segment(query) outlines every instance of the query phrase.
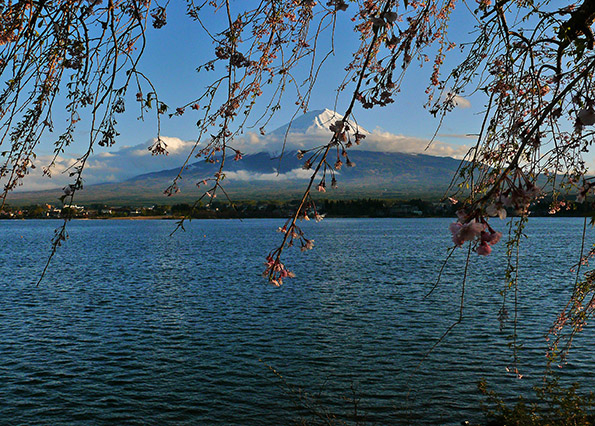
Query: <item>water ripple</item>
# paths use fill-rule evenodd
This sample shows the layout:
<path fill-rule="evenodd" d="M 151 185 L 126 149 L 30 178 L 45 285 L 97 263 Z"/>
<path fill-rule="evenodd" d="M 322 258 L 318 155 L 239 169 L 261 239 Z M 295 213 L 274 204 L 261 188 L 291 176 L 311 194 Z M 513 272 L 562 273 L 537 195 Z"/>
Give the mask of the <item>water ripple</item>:
<path fill-rule="evenodd" d="M 260 276 L 264 254 L 278 241 L 276 220 L 193 221 L 186 232 L 169 237 L 173 224 L 161 221 L 74 221 L 69 228 L 70 239 L 58 252 L 42 285 L 34 286 L 43 267 L 56 221 L 0 221 L 0 278 L 0 424 L 195 425 L 277 425 L 312 416 L 299 401 L 310 401 L 328 408 L 347 424 L 356 423 L 348 400 L 355 394 L 360 399 L 359 416 L 371 424 L 453 424 L 465 419 L 480 419 L 477 381 L 485 376 L 493 387 L 511 397 L 536 385 L 544 365 L 545 332 L 568 294 L 582 219 L 537 219 L 527 228 L 528 240 L 522 251 L 520 320 L 519 335 L 525 346 L 519 357 L 527 379 L 520 381 L 504 373 L 512 355 L 506 344 L 510 329 L 500 332 L 497 316 L 501 302 L 503 246 L 492 256 L 474 260 L 468 282 L 463 323 L 419 365 L 437 339 L 458 317 L 463 252 L 457 253 L 433 296 L 424 300 L 449 245 L 446 220 L 434 219 L 341 219 L 304 227 L 317 244 L 316 250 L 287 259 L 298 277 L 278 290 L 265 284 Z M 568 378 L 595 385 L 593 331 L 587 328 L 577 341 L 579 349 L 565 370 Z"/>

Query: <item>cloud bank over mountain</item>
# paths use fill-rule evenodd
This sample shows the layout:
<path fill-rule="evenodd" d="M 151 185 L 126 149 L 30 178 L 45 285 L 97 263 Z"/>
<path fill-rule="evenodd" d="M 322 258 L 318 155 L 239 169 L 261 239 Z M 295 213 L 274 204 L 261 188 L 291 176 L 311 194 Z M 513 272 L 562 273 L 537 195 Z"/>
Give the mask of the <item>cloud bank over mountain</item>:
<path fill-rule="evenodd" d="M 147 173 L 179 167 L 183 164 L 195 141 L 184 141 L 178 138 L 161 136 L 161 138 L 167 145 L 168 155 L 153 156 L 148 149 L 156 140 L 150 140 L 144 143 L 132 146 L 123 146 L 119 150 L 110 152 L 103 152 L 90 156 L 83 173 L 84 185 L 108 182 L 117 182 L 128 179 L 143 173 Z M 36 167 L 25 179 L 24 185 L 18 188 L 17 191 L 34 191 L 62 187 L 73 182 L 69 176 L 70 168 L 76 163 L 76 159 L 63 156 L 58 157 L 55 164 L 51 171 L 51 178 L 42 175 L 44 167 L 52 161 L 54 155 L 42 155 L 37 157 L 34 163 Z"/>
<path fill-rule="evenodd" d="M 310 148 L 328 143 L 332 135 L 329 126 L 334 122 L 341 119 L 341 115 L 333 111 L 327 109 L 312 111 L 277 129 L 265 135 L 261 135 L 251 132 L 237 140 L 234 144 L 235 148 L 247 153 L 266 151 L 276 154 L 280 153 L 284 150 L 289 151 Z M 415 153 L 438 156 L 447 156 L 462 159 L 470 147 L 445 143 L 440 141 L 435 141 L 428 146 L 429 142 L 427 139 L 395 134 L 378 129 L 370 131 L 355 123 L 351 122 L 351 128 L 366 136 L 359 146 L 355 145 L 350 149 L 380 152 L 390 152 Z"/>
<path fill-rule="evenodd" d="M 300 168 L 296 168 L 285 172 L 260 173 L 250 172 L 246 170 L 242 170 L 227 172 L 225 174 L 227 180 L 238 181 L 278 181 L 302 179 L 306 180 L 310 178 L 312 174 L 312 170 L 304 170 Z"/>
<path fill-rule="evenodd" d="M 132 146 L 125 146 L 116 151 L 99 153 L 91 156 L 83 174 L 85 185 L 108 182 L 120 182 L 139 175 L 182 166 L 196 141 L 185 141 L 175 137 L 161 136 L 167 147 L 168 155 L 153 156 L 148 148 L 155 142 L 151 140 Z M 285 152 L 310 148 L 328 143 L 332 135 L 329 126 L 343 117 L 337 113 L 326 109 L 312 111 L 273 131 L 264 135 L 249 132 L 237 138 L 231 145 L 246 154 L 261 152 L 270 152 L 273 156 Z M 366 136 L 359 146 L 354 145 L 351 149 L 381 152 L 395 152 L 461 158 L 466 154 L 468 147 L 435 141 L 428 147 L 428 140 L 404 135 L 398 135 L 378 129 L 369 131 L 356 123 L 350 122 L 351 128 Z M 51 162 L 52 155 L 38 157 L 35 162 L 36 167 L 18 190 L 30 191 L 62 187 L 71 182 L 67 172 L 77 160 L 73 158 L 59 157 L 51 173 L 51 178 L 42 175 L 43 167 Z M 297 169 L 284 172 L 280 176 L 271 169 L 271 173 L 254 174 L 235 170 L 226 172 L 227 179 L 246 180 L 299 179 L 309 177 L 310 172 Z M 193 157 L 189 163 L 200 161 Z"/>
<path fill-rule="evenodd" d="M 178 138 L 162 136 L 161 138 L 166 145 L 168 154 L 155 156 L 148 149 L 155 141 L 154 139 L 138 145 L 123 147 L 117 151 L 100 153 L 91 157 L 88 166 L 84 173 L 85 178 L 90 182 L 94 183 L 126 180 L 139 174 L 157 171 L 164 169 L 177 167 L 183 164 L 195 143 L 194 141 L 184 141 Z M 102 178 L 102 176 L 108 177 L 108 179 Z"/>

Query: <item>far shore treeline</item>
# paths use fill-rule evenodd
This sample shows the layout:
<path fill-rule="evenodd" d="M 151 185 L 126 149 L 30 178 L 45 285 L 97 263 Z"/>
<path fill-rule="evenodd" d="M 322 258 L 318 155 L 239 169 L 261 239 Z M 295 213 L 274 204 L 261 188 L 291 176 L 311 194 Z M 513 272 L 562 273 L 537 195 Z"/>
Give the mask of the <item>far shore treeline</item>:
<path fill-rule="evenodd" d="M 135 206 L 98 204 L 78 205 L 59 207 L 48 204 L 17 206 L 5 205 L 0 212 L 0 219 L 54 219 L 67 218 L 82 219 L 141 218 L 172 219 L 187 217 L 202 219 L 253 218 L 287 218 L 299 203 L 296 199 L 292 201 L 244 201 L 232 203 L 216 202 L 208 204 L 200 203 L 194 207 L 190 204 L 182 203 L 167 205 Z M 350 200 L 320 200 L 316 202 L 317 213 L 331 217 L 455 217 L 458 206 L 449 202 L 417 199 L 404 200 L 368 199 Z M 551 199 L 547 197 L 536 203 L 532 211 L 532 216 L 595 216 L 594 206 L 589 203 L 570 203 L 555 214 L 550 214 Z M 515 216 L 514 211 L 510 210 L 508 216 Z"/>

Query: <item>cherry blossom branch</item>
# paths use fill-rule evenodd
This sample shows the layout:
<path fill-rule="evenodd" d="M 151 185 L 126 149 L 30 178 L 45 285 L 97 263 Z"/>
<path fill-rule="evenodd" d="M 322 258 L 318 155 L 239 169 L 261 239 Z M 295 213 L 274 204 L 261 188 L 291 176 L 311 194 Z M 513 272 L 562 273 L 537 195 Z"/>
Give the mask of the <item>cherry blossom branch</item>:
<path fill-rule="evenodd" d="M 309 198 L 313 183 L 322 167 L 326 162 L 327 156 L 331 148 L 339 143 L 340 135 L 344 134 L 347 123 L 359 94 L 369 65 L 376 48 L 376 43 L 380 32 L 376 31 L 371 41 L 354 90 L 350 102 L 342 119 L 331 126 L 331 131 L 333 131 L 333 135 L 330 141 L 322 150 L 322 155 L 310 179 L 307 187 L 303 194 L 302 198 L 291 219 L 289 225 L 282 228 L 284 235 L 280 246 L 271 252 L 267 257 L 266 268 L 263 275 L 268 277 L 269 281 L 276 285 L 281 285 L 283 278 L 295 276 L 292 272 L 288 271 L 281 262 L 281 256 L 291 236 L 291 241 L 297 236 L 295 231 L 297 219 L 302 215 L 306 216 L 303 212 L 306 201 Z M 384 14 L 388 11 L 391 5 L 391 1 L 387 1 L 382 9 Z M 313 240 L 306 240 L 306 243 L 302 247 L 309 249 L 313 247 Z"/>

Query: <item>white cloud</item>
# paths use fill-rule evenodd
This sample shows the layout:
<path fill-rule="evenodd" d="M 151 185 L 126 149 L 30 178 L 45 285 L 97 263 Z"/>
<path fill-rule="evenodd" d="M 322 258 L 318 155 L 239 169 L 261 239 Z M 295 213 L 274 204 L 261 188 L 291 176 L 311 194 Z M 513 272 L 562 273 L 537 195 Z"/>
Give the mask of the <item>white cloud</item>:
<path fill-rule="evenodd" d="M 455 95 L 453 100 L 454 100 L 455 105 L 460 108 L 466 109 L 471 107 L 471 102 L 467 99 L 459 95 Z"/>
<path fill-rule="evenodd" d="M 308 149 L 320 145 L 328 143 L 330 139 L 330 133 L 319 131 L 307 134 L 297 133 L 289 133 L 285 139 L 285 135 L 273 134 L 261 136 L 254 133 L 250 133 L 246 136 L 236 139 L 232 144 L 232 146 L 244 153 L 250 154 L 265 151 L 275 154 L 281 153 L 285 148 L 285 151 L 303 149 Z"/>
<path fill-rule="evenodd" d="M 351 149 L 388 152 L 416 153 L 439 156 L 447 156 L 461 159 L 467 152 L 469 147 L 465 145 L 450 144 L 440 141 L 433 141 L 428 148 L 429 140 L 415 137 L 395 134 L 378 129 L 370 133 L 366 131 L 366 138 L 362 140 L 360 146 L 354 145 Z M 265 151 L 277 154 L 281 152 L 285 143 L 285 151 L 308 149 L 328 143 L 330 139 L 330 132 L 325 132 L 321 129 L 306 134 L 300 133 L 289 133 L 286 139 L 282 136 L 275 134 L 260 136 L 253 133 L 238 139 L 233 144 L 234 148 L 239 149 L 243 152 L 248 154 Z"/>
<path fill-rule="evenodd" d="M 452 92 L 443 92 L 440 97 L 440 102 L 447 102 L 452 103 L 456 107 L 464 109 L 470 108 L 472 106 L 470 101 L 466 98 L 460 95 L 456 94 Z"/>
<path fill-rule="evenodd" d="M 166 150 L 168 151 L 169 155 L 174 154 L 187 154 L 191 148 L 195 145 L 195 141 L 185 141 L 181 139 L 176 137 L 172 137 L 162 136 L 161 139 L 166 145 Z M 155 139 L 151 140 L 151 144 L 157 140 Z"/>
<path fill-rule="evenodd" d="M 114 157 L 116 155 L 110 152 L 103 152 L 96 155 L 96 156 L 100 158 Z"/>
<path fill-rule="evenodd" d="M 297 124 L 291 126 L 288 133 L 286 125 L 264 136 L 251 132 L 233 141 L 233 147 L 247 154 L 265 151 L 275 154 L 281 153 L 283 149 L 287 151 L 303 149 L 308 149 L 328 143 L 332 135 L 326 124 L 334 119 L 329 117 L 331 113 L 327 110 L 313 120 L 302 121 L 302 117 L 296 120 Z M 414 153 L 461 158 L 467 153 L 469 147 L 465 145 L 450 144 L 437 140 L 428 145 L 430 140 L 399 134 L 395 134 L 379 129 L 370 132 L 360 127 L 358 131 L 366 136 L 359 146 L 353 145 L 352 149 L 388 152 Z M 470 106 L 469 101 L 457 95 L 456 99 L 462 107 Z M 319 122 L 321 117 L 325 119 L 324 123 Z"/>
<path fill-rule="evenodd" d="M 83 173 L 84 185 L 106 182 L 113 182 L 125 180 L 141 174 L 176 168 L 182 166 L 195 142 L 172 137 L 162 136 L 161 138 L 167 146 L 168 155 L 153 156 L 147 148 L 154 143 L 155 139 L 133 146 L 122 146 L 118 151 L 100 152 L 90 157 Z M 68 175 L 67 169 L 76 163 L 76 157 L 59 156 L 56 160 L 55 165 L 51 171 L 51 177 L 41 175 L 44 169 L 53 159 L 52 155 L 38 157 L 35 162 L 36 169 L 30 171 L 16 191 L 31 191 L 56 188 L 61 188 L 68 184 L 73 182 L 73 178 Z M 0 184 L 5 184 L 4 180 Z"/>
<path fill-rule="evenodd" d="M 377 129 L 367 136 L 356 149 L 385 152 L 398 152 L 416 154 L 424 154 L 438 156 L 447 156 L 462 159 L 469 149 L 467 145 L 457 145 L 449 144 L 439 141 L 434 141 L 429 145 L 430 140 L 402 135 L 397 135 Z"/>
<path fill-rule="evenodd" d="M 181 167 L 196 142 L 173 137 L 161 136 L 169 155 L 153 156 L 148 149 L 155 141 L 154 139 L 134 146 L 123 146 L 117 151 L 103 151 L 91 156 L 83 174 L 85 185 L 126 180 L 138 175 Z M 328 143 L 332 134 L 326 124 L 336 118 L 325 111 L 313 120 L 311 116 L 300 117 L 287 134 L 287 126 L 282 127 L 264 136 L 253 132 L 249 132 L 233 141 L 230 145 L 244 153 L 249 154 L 266 151 L 274 155 L 280 154 L 282 150 L 289 151 L 301 149 L 308 149 Z M 366 135 L 359 146 L 354 145 L 352 149 L 386 152 L 397 152 L 463 158 L 469 148 L 465 145 L 450 144 L 439 140 L 434 141 L 428 148 L 428 139 L 390 133 L 379 128 L 370 133 L 360 127 L 360 132 Z M 38 157 L 35 163 L 36 167 L 25 179 L 24 185 L 19 187 L 19 191 L 60 188 L 73 181 L 64 171 L 75 163 L 76 158 L 59 157 L 51 173 L 52 179 L 42 175 L 43 167 L 49 163 L 53 157 L 49 155 Z M 227 178 L 238 180 L 305 179 L 310 177 L 311 171 L 296 169 L 278 175 L 274 173 L 251 174 L 244 171 L 226 172 Z M 462 99 L 460 106 L 466 105 Z M 192 158 L 190 163 L 199 160 Z M 450 134 L 439 137 L 450 137 Z"/>
<path fill-rule="evenodd" d="M 49 170 L 49 174 L 44 175 L 43 173 L 48 164 L 54 159 L 53 155 L 38 156 L 34 162 L 35 169 L 29 169 L 29 173 L 21 180 L 21 185 L 15 188 L 15 192 L 44 190 L 64 187 L 69 182 L 68 175 L 65 171 L 76 162 L 74 159 L 59 157 L 55 158 L 54 166 Z M 3 186 L 7 183 L 5 180 L 0 180 L 0 184 Z"/>
<path fill-rule="evenodd" d="M 241 170 L 233 172 L 226 172 L 225 174 L 226 180 L 251 181 L 267 181 L 292 180 L 299 179 L 301 180 L 308 179 L 312 176 L 313 170 L 294 169 L 284 173 L 252 173 L 245 170 Z"/>
<path fill-rule="evenodd" d="M 147 156 L 151 155 L 151 152 L 147 149 L 138 149 L 130 152 L 131 155 L 137 157 Z"/>
<path fill-rule="evenodd" d="M 478 134 L 468 133 L 464 134 L 448 133 L 440 133 L 439 132 L 438 137 L 445 138 L 467 139 L 472 139 L 477 140 L 478 136 Z"/>

